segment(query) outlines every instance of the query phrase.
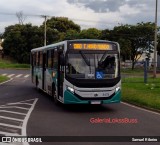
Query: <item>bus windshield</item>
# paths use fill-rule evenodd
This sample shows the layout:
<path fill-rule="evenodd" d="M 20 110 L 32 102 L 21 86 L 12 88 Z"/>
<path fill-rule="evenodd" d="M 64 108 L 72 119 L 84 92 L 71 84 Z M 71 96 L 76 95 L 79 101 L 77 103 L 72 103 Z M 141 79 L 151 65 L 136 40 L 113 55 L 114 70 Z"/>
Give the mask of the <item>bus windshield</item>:
<path fill-rule="evenodd" d="M 69 53 L 67 54 L 66 71 L 66 75 L 69 77 L 77 79 L 113 79 L 118 77 L 118 67 L 119 69 L 118 62 L 118 54 L 110 54 L 106 52 L 108 51 L 100 51 L 96 52 L 88 51 L 77 51 L 79 52 Z"/>

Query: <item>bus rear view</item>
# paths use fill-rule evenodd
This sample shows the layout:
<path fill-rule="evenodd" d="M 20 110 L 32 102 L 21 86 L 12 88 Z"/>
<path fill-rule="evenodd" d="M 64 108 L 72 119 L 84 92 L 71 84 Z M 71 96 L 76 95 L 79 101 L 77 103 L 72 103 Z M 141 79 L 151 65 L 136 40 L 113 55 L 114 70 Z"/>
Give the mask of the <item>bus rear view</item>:
<path fill-rule="evenodd" d="M 67 49 L 65 55 L 65 71 L 63 89 L 64 94 L 63 99 L 63 103 L 68 104 L 97 104 L 116 103 L 120 103 L 121 92 L 121 88 L 120 65 L 120 49 L 118 43 L 114 42 L 99 40 L 71 40 L 73 41 L 68 41 L 67 45 Z"/>

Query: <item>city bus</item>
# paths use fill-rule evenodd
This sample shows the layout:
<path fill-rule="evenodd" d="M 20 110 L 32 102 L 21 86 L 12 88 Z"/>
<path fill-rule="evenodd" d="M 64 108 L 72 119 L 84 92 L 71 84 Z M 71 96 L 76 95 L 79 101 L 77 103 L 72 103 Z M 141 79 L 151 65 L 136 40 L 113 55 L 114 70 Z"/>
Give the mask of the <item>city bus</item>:
<path fill-rule="evenodd" d="M 98 104 L 119 103 L 121 96 L 121 86 L 120 63 L 120 48 L 118 43 L 110 41 L 103 40 L 81 39 L 75 40 L 68 40 L 53 44 L 37 48 L 31 50 L 31 76 L 32 82 L 37 88 L 42 90 L 47 93 L 53 97 L 56 103 L 60 102 L 64 104 Z"/>

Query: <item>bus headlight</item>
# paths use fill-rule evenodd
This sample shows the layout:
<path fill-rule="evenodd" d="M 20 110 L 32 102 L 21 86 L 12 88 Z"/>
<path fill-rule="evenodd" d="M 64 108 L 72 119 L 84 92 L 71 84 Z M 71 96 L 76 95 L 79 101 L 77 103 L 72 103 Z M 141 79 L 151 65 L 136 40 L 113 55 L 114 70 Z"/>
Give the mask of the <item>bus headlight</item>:
<path fill-rule="evenodd" d="M 74 93 L 74 89 L 71 87 L 67 87 L 68 90 L 72 93 Z"/>
<path fill-rule="evenodd" d="M 117 93 L 120 89 L 120 87 L 117 87 L 116 90 Z"/>

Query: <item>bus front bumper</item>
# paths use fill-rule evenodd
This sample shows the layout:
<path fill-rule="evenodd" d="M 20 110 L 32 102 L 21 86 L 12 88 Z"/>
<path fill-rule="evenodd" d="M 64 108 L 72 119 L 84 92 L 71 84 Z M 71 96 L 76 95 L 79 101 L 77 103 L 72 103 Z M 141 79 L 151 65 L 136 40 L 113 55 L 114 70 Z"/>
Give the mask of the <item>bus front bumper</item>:
<path fill-rule="evenodd" d="M 64 94 L 64 104 L 94 104 L 95 101 L 95 105 L 98 101 L 100 105 L 101 104 L 106 104 L 115 103 L 119 103 L 121 99 L 121 91 L 116 92 L 114 96 L 110 99 L 102 100 L 97 100 L 99 101 L 95 100 L 81 100 L 72 93 L 70 91 L 66 90 Z"/>

